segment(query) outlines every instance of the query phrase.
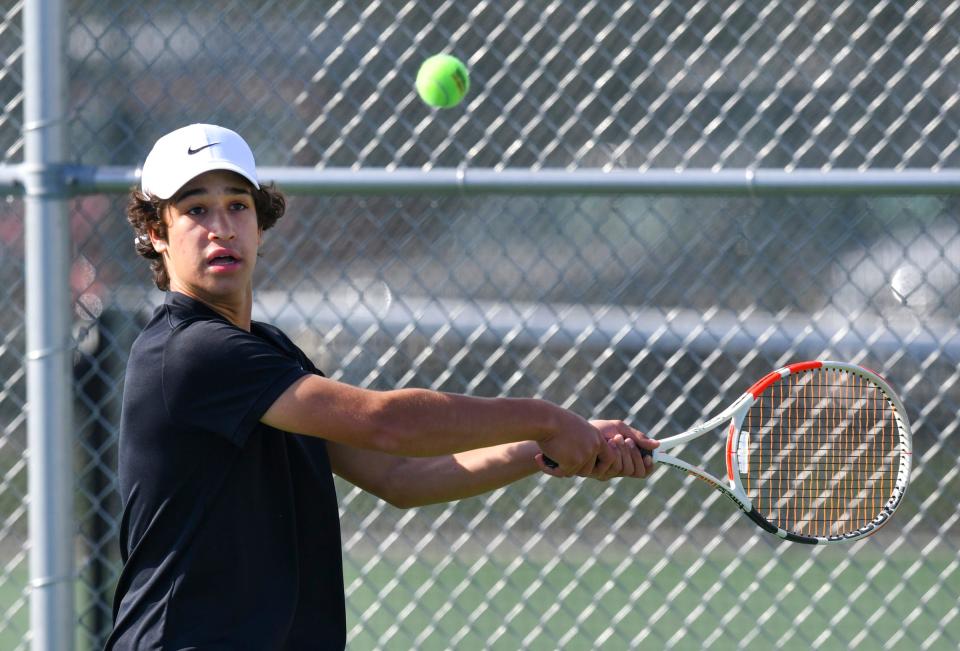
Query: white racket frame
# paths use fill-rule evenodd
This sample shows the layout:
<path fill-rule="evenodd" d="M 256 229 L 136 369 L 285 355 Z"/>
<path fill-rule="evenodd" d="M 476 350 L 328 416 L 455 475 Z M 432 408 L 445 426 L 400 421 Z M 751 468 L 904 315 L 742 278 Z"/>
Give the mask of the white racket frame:
<path fill-rule="evenodd" d="M 729 498 L 749 517 L 763 529 L 788 541 L 811 544 L 828 544 L 853 541 L 873 534 L 889 520 L 901 502 L 910 478 L 912 457 L 912 432 L 903 403 L 887 382 L 878 374 L 854 364 L 832 361 L 807 361 L 788 365 L 770 373 L 756 383 L 728 407 L 712 418 L 680 434 L 660 440 L 660 445 L 652 454 L 654 461 L 686 472 L 708 484 Z M 755 508 L 743 487 L 740 476 L 740 443 L 743 422 L 752 405 L 756 403 L 762 393 L 782 379 L 815 368 L 843 371 L 857 375 L 873 383 L 880 388 L 893 407 L 899 440 L 899 466 L 892 493 L 878 515 L 869 523 L 855 531 L 839 535 L 823 536 L 802 535 L 784 530 L 766 520 Z M 726 481 L 665 451 L 693 440 L 716 428 L 728 420 L 726 451 L 727 476 Z"/>

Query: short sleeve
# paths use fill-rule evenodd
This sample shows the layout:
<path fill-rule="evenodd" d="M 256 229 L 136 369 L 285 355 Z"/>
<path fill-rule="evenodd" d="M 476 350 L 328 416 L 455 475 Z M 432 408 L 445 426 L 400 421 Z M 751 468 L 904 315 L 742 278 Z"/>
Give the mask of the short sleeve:
<path fill-rule="evenodd" d="M 266 340 L 222 321 L 200 320 L 183 324 L 176 329 L 168 341 L 163 354 L 162 382 L 165 406 L 174 422 L 220 434 L 239 445 L 243 444 L 262 416 L 278 397 L 298 379 L 309 373 L 296 358 L 272 345 Z"/>

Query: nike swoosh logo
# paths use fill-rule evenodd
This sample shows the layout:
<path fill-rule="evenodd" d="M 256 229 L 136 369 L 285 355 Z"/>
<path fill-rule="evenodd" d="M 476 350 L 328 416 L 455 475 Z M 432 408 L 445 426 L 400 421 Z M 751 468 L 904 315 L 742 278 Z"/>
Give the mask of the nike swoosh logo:
<path fill-rule="evenodd" d="M 195 149 L 191 147 L 188 147 L 188 155 L 193 155 L 203 150 L 216 145 L 221 144 L 218 142 L 214 142 L 201 147 Z"/>

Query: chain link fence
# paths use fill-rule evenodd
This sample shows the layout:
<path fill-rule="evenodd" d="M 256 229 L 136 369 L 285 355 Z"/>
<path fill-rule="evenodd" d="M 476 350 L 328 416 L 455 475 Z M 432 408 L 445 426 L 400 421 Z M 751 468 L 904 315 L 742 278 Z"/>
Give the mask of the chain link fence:
<path fill-rule="evenodd" d="M 735 397 L 770 368 L 806 358 L 839 358 L 875 368 L 900 389 L 915 431 L 914 477 L 897 518 L 877 535 L 856 545 L 826 548 L 784 545 L 747 522 L 711 489 L 665 469 L 646 482 L 528 479 L 480 498 L 402 512 L 340 481 L 350 649 L 885 648 L 956 649 L 960 644 L 960 462 L 960 221 L 956 196 L 584 194 L 548 194 L 532 186 L 525 195 L 292 195 L 287 216 L 268 234 L 258 269 L 255 317 L 276 323 L 336 379 L 377 388 L 415 386 L 486 395 L 538 395 L 593 417 L 623 417 L 661 437 L 680 431 Z M 375 168 L 741 169 L 940 169 L 960 167 L 957 3 L 669 2 L 395 2 L 145 3 L 69 1 L 70 158 L 85 165 L 136 167 L 157 135 L 191 121 L 214 121 L 236 129 L 251 142 L 261 165 Z M 78 648 L 99 648 L 110 626 L 112 589 L 119 571 L 116 460 L 118 405 L 127 350 L 150 308 L 162 299 L 133 250 L 120 196 L 99 194 L 69 200 L 76 345 L 74 368 Z M 0 203 L 0 648 L 28 648 L 26 425 L 22 200 Z M 20 1 L 0 12 L 0 163 L 22 161 Z M 412 92 L 418 62 L 438 50 L 456 53 L 469 63 L 473 87 L 462 108 L 430 112 Z M 712 441 L 688 444 L 682 455 L 714 469 L 723 463 Z"/>

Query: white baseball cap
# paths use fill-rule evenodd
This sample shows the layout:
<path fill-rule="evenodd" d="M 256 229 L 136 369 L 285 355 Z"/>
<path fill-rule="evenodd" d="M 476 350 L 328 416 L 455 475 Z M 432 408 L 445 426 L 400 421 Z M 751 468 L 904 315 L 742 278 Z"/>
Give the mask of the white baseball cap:
<path fill-rule="evenodd" d="M 144 162 L 141 174 L 141 189 L 143 193 L 164 200 L 171 198 L 181 187 L 200 174 L 214 170 L 227 170 L 235 172 L 246 178 L 259 190 L 259 185 L 253 153 L 243 138 L 233 131 L 219 126 L 206 124 L 191 124 L 171 132 L 158 139 Z"/>

